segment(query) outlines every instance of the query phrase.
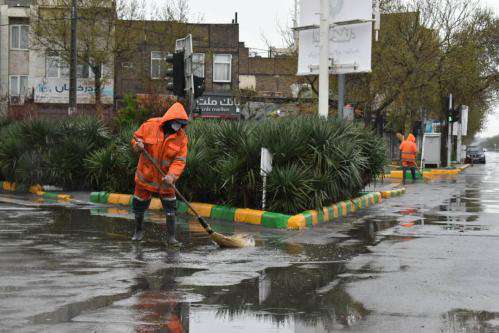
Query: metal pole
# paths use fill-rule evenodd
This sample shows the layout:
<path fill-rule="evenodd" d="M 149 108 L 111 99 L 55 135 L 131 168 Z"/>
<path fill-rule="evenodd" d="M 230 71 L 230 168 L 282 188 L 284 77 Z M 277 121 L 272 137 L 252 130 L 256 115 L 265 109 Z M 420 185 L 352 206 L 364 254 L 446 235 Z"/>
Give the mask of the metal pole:
<path fill-rule="evenodd" d="M 298 26 L 298 12 L 299 0 L 294 0 L 294 20 L 293 24 L 294 28 L 297 28 Z M 299 36 L 299 32 L 296 30 L 293 31 L 294 36 L 294 40 L 295 46 L 294 44 L 295 49 L 298 49 L 299 40 L 298 42 Z"/>
<path fill-rule="evenodd" d="M 263 185 L 262 198 L 262 210 L 265 210 L 266 208 L 266 191 L 267 177 L 265 174 L 263 177 L 263 182 L 262 187 Z"/>
<path fill-rule="evenodd" d="M 339 74 L 338 77 L 338 114 L 340 119 L 345 119 L 344 110 L 345 100 L 344 102 L 345 94 L 345 78 L 346 80 L 345 74 Z"/>
<path fill-rule="evenodd" d="M 76 93 L 77 79 L 77 23 L 77 0 L 72 0 L 71 13 L 71 48 L 70 71 L 69 94 L 69 105 L 68 114 L 70 115 L 76 113 L 77 101 Z"/>
<path fill-rule="evenodd" d="M 422 145 L 421 150 L 421 160 L 420 167 L 422 174 L 425 166 L 425 149 L 426 133 L 423 133 Z"/>
<path fill-rule="evenodd" d="M 457 162 L 460 163 L 462 162 L 462 126 L 461 119 L 458 124 L 457 143 Z"/>
<path fill-rule="evenodd" d="M 451 166 L 451 162 L 452 142 L 452 123 L 451 123 L 448 118 L 448 131 L 447 150 L 447 167 L 449 167 Z M 449 99 L 449 109 L 451 110 L 453 107 L 453 99 L 452 94 L 450 94 Z"/>
<path fill-rule="evenodd" d="M 329 113 L 329 68 L 330 64 L 329 59 L 329 0 L 321 0 L 320 33 L 320 53 L 319 76 L 319 115 L 323 117 L 327 118 Z"/>

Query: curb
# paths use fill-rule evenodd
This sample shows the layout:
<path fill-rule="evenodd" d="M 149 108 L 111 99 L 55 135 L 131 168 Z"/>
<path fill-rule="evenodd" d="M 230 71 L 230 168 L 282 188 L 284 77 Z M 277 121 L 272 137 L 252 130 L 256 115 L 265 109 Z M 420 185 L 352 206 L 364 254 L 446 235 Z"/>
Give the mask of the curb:
<path fill-rule="evenodd" d="M 260 225 L 268 228 L 297 230 L 311 227 L 321 223 L 325 223 L 348 216 L 348 214 L 367 208 L 372 205 L 379 204 L 383 201 L 383 194 L 380 192 L 371 192 L 354 199 L 341 202 L 321 210 L 310 210 L 293 216 L 289 215 L 265 211 L 200 203 L 191 203 L 192 207 L 203 217 L 239 223 L 243 223 L 255 225 Z M 132 195 L 103 192 L 92 192 L 89 200 L 93 203 L 131 206 Z M 194 215 L 183 202 L 177 201 L 177 209 L 179 213 L 183 213 Z M 149 209 L 158 210 L 162 209 L 161 201 L 157 198 L 153 198 Z"/>
<path fill-rule="evenodd" d="M 406 193 L 406 188 L 401 188 L 401 189 L 385 191 L 381 192 L 382 197 L 385 199 L 389 199 L 394 197 L 401 196 Z"/>
<path fill-rule="evenodd" d="M 458 169 L 462 172 L 471 166 L 470 164 L 465 164 L 465 165 L 459 168 Z"/>
<path fill-rule="evenodd" d="M 45 199 L 54 200 L 61 200 L 68 201 L 73 200 L 71 196 L 67 194 L 63 194 L 47 192 L 43 191 L 43 186 L 39 185 L 36 185 L 29 187 L 6 181 L 0 181 L 0 188 L 4 191 L 11 192 L 24 193 L 28 192 L 39 196 Z"/>
<path fill-rule="evenodd" d="M 417 175 L 421 175 L 425 179 L 434 179 L 435 176 L 445 176 L 449 175 L 453 176 L 458 175 L 465 170 L 471 166 L 468 164 L 461 167 L 454 169 L 433 169 L 429 171 L 423 171 L 422 175 L 418 170 Z M 390 172 L 390 173 L 386 175 L 386 178 L 402 179 L 403 178 L 403 174 L 402 170 L 395 170 Z"/>

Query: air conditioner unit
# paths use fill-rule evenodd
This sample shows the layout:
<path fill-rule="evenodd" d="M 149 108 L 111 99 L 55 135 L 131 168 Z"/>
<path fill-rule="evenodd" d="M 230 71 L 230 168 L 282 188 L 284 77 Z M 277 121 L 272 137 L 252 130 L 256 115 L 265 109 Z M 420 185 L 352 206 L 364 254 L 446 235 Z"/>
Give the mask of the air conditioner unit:
<path fill-rule="evenodd" d="M 24 103 L 24 97 L 22 96 L 10 96 L 10 105 L 23 105 Z"/>

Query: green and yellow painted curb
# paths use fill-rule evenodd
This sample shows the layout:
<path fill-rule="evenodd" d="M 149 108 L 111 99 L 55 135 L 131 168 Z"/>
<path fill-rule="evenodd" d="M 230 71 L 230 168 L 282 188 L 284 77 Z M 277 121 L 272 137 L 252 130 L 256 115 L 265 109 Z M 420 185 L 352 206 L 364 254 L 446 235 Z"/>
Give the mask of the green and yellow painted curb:
<path fill-rule="evenodd" d="M 375 192 L 371 193 L 367 193 L 357 198 L 341 202 L 321 210 L 311 210 L 293 216 L 289 215 L 258 210 L 229 207 L 225 206 L 200 203 L 190 203 L 193 207 L 202 217 L 248 224 L 259 225 L 270 228 L 283 229 L 304 229 L 318 224 L 331 222 L 347 216 L 349 214 L 367 208 L 372 205 L 379 204 L 383 201 L 383 197 L 381 192 Z M 131 205 L 133 195 L 106 193 L 108 192 L 93 192 L 90 196 L 90 201 L 94 203 L 121 205 Z M 177 208 L 179 213 L 185 213 L 194 215 L 183 202 L 177 201 Z M 161 201 L 157 198 L 152 198 L 150 209 L 162 209 Z"/>
<path fill-rule="evenodd" d="M 402 188 L 400 189 L 385 191 L 381 192 L 382 197 L 385 199 L 393 198 L 394 197 L 401 196 L 406 193 L 406 188 Z"/>
<path fill-rule="evenodd" d="M 71 196 L 67 194 L 54 193 L 48 192 L 43 191 L 43 187 L 40 185 L 36 185 L 29 187 L 6 181 L 0 182 L 0 187 L 3 191 L 12 192 L 24 193 L 28 192 L 39 196 L 45 199 L 54 200 L 61 200 L 66 201 L 73 200 Z"/>
<path fill-rule="evenodd" d="M 426 180 L 430 180 L 440 176 L 455 176 L 461 173 L 471 165 L 466 165 L 453 169 L 438 169 L 424 170 L 422 175 L 420 171 L 417 171 L 417 175 L 422 176 Z M 385 178 L 402 179 L 403 177 L 403 170 L 394 170 L 390 172 L 392 173 L 387 174 Z M 410 171 L 405 171 L 408 172 Z"/>

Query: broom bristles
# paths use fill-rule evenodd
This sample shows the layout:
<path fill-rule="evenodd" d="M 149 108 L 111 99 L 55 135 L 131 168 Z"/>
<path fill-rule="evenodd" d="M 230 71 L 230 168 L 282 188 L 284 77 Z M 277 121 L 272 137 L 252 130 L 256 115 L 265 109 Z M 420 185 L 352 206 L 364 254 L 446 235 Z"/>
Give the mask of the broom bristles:
<path fill-rule="evenodd" d="M 227 236 L 214 232 L 211 236 L 212 240 L 216 243 L 222 248 L 235 248 L 254 247 L 255 243 L 254 239 L 248 235 L 241 235 Z"/>

